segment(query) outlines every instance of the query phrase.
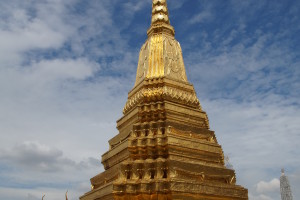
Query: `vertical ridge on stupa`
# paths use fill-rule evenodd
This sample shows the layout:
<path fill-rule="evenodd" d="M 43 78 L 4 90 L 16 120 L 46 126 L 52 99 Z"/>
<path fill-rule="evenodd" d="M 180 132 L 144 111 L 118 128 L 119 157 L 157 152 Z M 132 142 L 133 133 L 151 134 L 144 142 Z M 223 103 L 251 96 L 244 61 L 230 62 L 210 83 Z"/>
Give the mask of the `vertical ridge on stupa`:
<path fill-rule="evenodd" d="M 123 110 L 123 117 L 117 121 L 118 134 L 109 141 L 110 149 L 102 157 L 102 161 L 105 171 L 91 179 L 92 190 L 79 199 L 84 200 L 134 200 L 147 199 L 160 200 L 183 199 L 196 200 L 204 199 L 241 200 L 248 199 L 248 190 L 235 184 L 236 178 L 234 170 L 226 168 L 224 162 L 224 155 L 221 147 L 218 143 L 214 131 L 210 130 L 207 114 L 203 111 L 193 86 L 187 79 L 180 44 L 175 38 L 175 30 L 170 24 L 166 0 L 152 0 L 152 16 L 151 25 L 147 32 L 148 37 L 140 51 L 135 84 L 133 89 L 129 92 L 127 101 Z"/>

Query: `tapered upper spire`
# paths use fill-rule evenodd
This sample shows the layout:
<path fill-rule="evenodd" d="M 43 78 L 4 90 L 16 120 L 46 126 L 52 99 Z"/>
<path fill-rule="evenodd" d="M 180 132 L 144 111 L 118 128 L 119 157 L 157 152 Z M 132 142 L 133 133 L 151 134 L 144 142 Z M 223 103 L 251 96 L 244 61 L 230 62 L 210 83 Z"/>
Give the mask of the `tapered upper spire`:
<path fill-rule="evenodd" d="M 152 11 L 152 17 L 151 24 L 164 23 L 170 24 L 168 13 L 167 5 L 166 0 L 153 0 Z"/>
<path fill-rule="evenodd" d="M 142 47 L 140 53 L 137 72 L 136 81 L 135 85 L 137 85 L 146 79 L 159 78 L 165 77 L 180 81 L 187 82 L 187 80 L 181 48 L 179 42 L 176 41 L 174 28 L 170 24 L 169 15 L 167 5 L 167 0 L 153 0 L 152 9 L 152 16 L 151 25 L 147 32 L 148 38 L 144 45 Z"/>
<path fill-rule="evenodd" d="M 158 33 L 162 32 L 167 33 L 173 36 L 175 35 L 175 33 L 174 29 L 170 24 L 169 15 L 167 5 L 167 0 L 153 0 L 152 7 L 152 13 L 151 26 L 148 31 L 148 36 L 149 36 L 154 33 Z"/>

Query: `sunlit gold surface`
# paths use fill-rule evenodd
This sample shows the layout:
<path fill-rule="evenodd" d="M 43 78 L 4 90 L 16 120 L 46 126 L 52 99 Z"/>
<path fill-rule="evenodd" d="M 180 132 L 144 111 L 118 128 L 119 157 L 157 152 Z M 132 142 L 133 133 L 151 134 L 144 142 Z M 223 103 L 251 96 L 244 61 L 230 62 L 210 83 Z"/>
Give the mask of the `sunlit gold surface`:
<path fill-rule="evenodd" d="M 156 77 L 160 77 L 164 76 L 163 54 L 163 40 L 162 35 L 156 35 L 150 38 L 150 44 L 149 60 L 148 71 L 146 77 L 149 78 Z"/>
<path fill-rule="evenodd" d="M 140 53 L 137 72 L 136 81 L 135 85 L 139 84 L 142 81 L 146 78 L 150 78 L 167 77 L 181 81 L 187 82 L 187 79 L 180 44 L 176 41 L 174 37 L 163 33 L 151 35 L 142 47 Z"/>
<path fill-rule="evenodd" d="M 109 141 L 110 149 L 102 157 L 102 161 L 105 171 L 91 179 L 92 189 L 79 199 L 84 200 L 190 200 L 248 200 L 248 190 L 236 184 L 236 176 L 234 170 L 224 167 L 224 155 L 221 147 L 218 142 L 214 132 L 209 129 L 209 121 L 207 115 L 202 109 L 193 87 L 187 80 L 180 44 L 174 38 L 175 32 L 169 21 L 166 0 L 153 0 L 152 17 L 151 26 L 147 32 L 148 38 L 140 50 L 135 87 L 129 92 L 127 102 L 123 110 L 124 115 L 117 123 L 119 134 Z"/>
<path fill-rule="evenodd" d="M 165 0 L 155 0 L 153 1 L 152 18 L 151 23 L 153 24 L 163 22 L 161 23 L 165 23 L 169 24 L 170 23 L 168 13 L 167 5 Z"/>

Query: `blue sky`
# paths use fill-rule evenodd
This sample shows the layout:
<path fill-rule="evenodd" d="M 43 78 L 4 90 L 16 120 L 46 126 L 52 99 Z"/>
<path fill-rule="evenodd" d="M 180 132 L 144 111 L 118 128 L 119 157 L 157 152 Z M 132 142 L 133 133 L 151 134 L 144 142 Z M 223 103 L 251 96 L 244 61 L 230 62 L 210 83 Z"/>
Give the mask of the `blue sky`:
<path fill-rule="evenodd" d="M 128 92 L 134 85 L 139 49 L 146 39 L 146 32 L 150 24 L 151 0 L 92 0 L 88 1 L 76 0 L 0 0 L 0 181 L 0 199 L 13 200 L 35 200 L 46 194 L 46 199 L 58 200 L 64 197 L 64 193 L 69 189 L 69 199 L 76 199 L 89 189 L 89 179 L 103 170 L 100 162 L 101 156 L 108 148 L 108 140 L 117 134 L 116 122 L 122 115 L 122 109 L 126 101 Z M 300 2 L 289 0 L 284 1 L 250 0 L 168 0 L 171 23 L 176 31 L 176 39 L 181 43 L 188 79 L 194 85 L 203 108 L 208 114 L 211 126 L 237 174 L 238 183 L 248 188 L 250 200 L 280 200 L 279 183 L 280 169 L 284 167 L 292 185 L 294 199 L 299 199 L 300 193 L 295 189 L 300 187 L 300 152 L 299 148 L 300 130 Z"/>

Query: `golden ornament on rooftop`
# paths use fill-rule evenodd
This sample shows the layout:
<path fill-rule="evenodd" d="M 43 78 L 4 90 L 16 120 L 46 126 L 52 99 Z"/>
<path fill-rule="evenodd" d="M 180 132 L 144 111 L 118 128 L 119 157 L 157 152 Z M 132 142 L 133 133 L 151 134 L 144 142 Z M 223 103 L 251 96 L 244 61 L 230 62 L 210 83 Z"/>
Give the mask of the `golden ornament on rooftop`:
<path fill-rule="evenodd" d="M 110 149 L 102 157 L 102 163 L 106 171 L 90 179 L 93 188 L 79 199 L 84 200 L 206 200 L 210 199 L 221 200 L 248 200 L 248 190 L 236 184 L 236 176 L 234 170 L 226 168 L 224 164 L 224 155 L 221 147 L 218 143 L 214 131 L 210 130 L 207 114 L 203 111 L 194 89 L 187 79 L 180 44 L 176 41 L 174 28 L 170 24 L 166 0 L 153 0 L 151 26 L 147 32 L 148 38 L 140 51 L 137 70 L 135 86 L 129 93 L 127 102 L 123 110 L 124 116 L 116 122 L 119 133 L 109 141 Z"/>

